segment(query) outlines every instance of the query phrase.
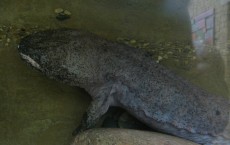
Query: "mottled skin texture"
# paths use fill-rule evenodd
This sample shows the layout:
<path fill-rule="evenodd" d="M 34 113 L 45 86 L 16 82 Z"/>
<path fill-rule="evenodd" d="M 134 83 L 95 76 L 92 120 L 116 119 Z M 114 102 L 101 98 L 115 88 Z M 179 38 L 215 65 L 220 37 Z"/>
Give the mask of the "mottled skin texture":
<path fill-rule="evenodd" d="M 229 121 L 229 102 L 227 98 L 210 94 L 179 77 L 164 67 L 154 62 L 150 56 L 144 51 L 121 44 L 110 42 L 90 33 L 76 30 L 64 29 L 58 30 L 50 30 L 33 34 L 24 38 L 19 45 L 19 52 L 24 55 L 28 56 L 40 65 L 39 69 L 49 77 L 55 79 L 73 86 L 77 86 L 83 88 L 91 95 L 93 100 L 88 110 L 84 116 L 81 124 L 75 132 L 76 133 L 93 127 L 101 116 L 108 110 L 109 106 L 118 106 L 123 108 L 141 121 L 149 126 L 158 130 L 164 132 L 203 144 L 208 144 L 223 132 Z"/>

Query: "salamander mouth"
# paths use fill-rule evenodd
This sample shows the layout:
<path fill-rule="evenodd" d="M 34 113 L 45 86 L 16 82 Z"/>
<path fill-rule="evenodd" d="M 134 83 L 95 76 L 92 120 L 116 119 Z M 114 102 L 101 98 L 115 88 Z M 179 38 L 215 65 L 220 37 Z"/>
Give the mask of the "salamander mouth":
<path fill-rule="evenodd" d="M 29 56 L 22 53 L 20 53 L 20 54 L 22 58 L 23 59 L 34 67 L 40 70 L 41 70 L 41 68 L 39 64 L 33 59 Z"/>

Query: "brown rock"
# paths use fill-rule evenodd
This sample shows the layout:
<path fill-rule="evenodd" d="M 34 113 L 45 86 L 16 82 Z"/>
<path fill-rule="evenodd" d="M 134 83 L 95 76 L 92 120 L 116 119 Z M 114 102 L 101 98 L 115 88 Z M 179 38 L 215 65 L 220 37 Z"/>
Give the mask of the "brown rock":
<path fill-rule="evenodd" d="M 74 141 L 71 145 L 199 145 L 190 141 L 186 140 L 176 137 L 159 133 L 154 132 L 142 131 L 127 129 L 117 129 L 113 128 L 113 129 L 98 128 L 96 129 L 91 129 L 77 135 Z"/>

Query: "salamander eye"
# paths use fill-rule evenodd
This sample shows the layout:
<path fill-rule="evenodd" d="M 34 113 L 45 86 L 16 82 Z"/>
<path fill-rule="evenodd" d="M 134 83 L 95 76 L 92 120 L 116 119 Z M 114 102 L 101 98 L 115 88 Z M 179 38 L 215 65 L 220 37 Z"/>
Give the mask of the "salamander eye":
<path fill-rule="evenodd" d="M 218 110 L 215 111 L 217 112 L 215 112 L 217 116 L 221 114 L 222 113 Z"/>

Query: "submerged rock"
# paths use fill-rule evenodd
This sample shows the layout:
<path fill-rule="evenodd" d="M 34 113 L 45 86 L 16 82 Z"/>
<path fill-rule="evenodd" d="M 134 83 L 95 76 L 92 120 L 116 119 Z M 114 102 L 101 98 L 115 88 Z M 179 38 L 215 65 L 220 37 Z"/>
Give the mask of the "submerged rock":
<path fill-rule="evenodd" d="M 56 13 L 56 19 L 59 19 L 57 20 L 62 21 L 70 18 L 71 14 L 71 12 L 67 10 L 65 10 L 61 8 L 57 8 L 53 11 Z"/>
<path fill-rule="evenodd" d="M 64 9 L 60 8 L 57 8 L 53 11 L 57 14 L 64 12 Z"/>
<path fill-rule="evenodd" d="M 199 145 L 195 143 L 194 143 L 190 141 L 186 140 L 176 137 L 168 135 L 158 133 L 154 132 L 142 131 L 127 129 L 107 129 L 100 128 L 96 129 L 91 129 L 81 133 L 78 135 L 76 137 L 71 145 Z"/>

